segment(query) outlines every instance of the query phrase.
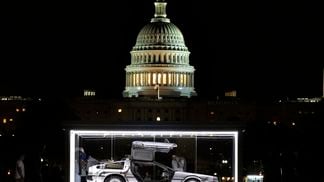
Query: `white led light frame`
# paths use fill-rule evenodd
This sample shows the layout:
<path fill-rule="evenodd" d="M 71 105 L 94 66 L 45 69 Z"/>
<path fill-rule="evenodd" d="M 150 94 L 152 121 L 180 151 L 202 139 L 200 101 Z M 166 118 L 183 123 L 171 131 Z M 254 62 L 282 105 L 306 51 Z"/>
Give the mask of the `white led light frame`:
<path fill-rule="evenodd" d="M 161 137 L 162 136 L 176 136 L 178 135 L 183 137 L 187 136 L 194 137 L 192 136 L 209 137 L 214 137 L 218 136 L 225 137 L 223 136 L 230 137 L 234 137 L 234 146 L 233 144 L 234 150 L 234 182 L 238 182 L 238 131 L 170 131 L 148 130 L 125 131 L 119 130 L 70 130 L 69 145 L 69 151 L 70 155 L 69 160 L 70 167 L 69 172 L 69 182 L 75 182 L 75 156 L 76 142 L 75 140 L 76 136 L 100 137 L 100 138 L 104 137 L 113 136 L 142 136 L 140 137 L 147 136 L 152 137 L 157 136 Z"/>

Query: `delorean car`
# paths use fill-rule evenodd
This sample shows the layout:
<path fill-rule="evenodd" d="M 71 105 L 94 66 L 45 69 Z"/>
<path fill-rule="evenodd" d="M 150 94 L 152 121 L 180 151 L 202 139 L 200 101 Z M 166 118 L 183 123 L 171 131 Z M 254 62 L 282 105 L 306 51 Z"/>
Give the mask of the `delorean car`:
<path fill-rule="evenodd" d="M 176 171 L 169 167 L 154 160 L 155 158 L 155 152 L 160 152 L 167 153 L 173 148 L 177 147 L 177 144 L 173 143 L 154 142 L 144 141 L 132 141 L 131 156 L 118 161 L 110 161 L 102 163 L 97 164 L 89 167 L 88 171 L 87 182 L 218 182 L 217 176 L 213 176 L 209 175 L 185 172 L 181 171 Z"/>

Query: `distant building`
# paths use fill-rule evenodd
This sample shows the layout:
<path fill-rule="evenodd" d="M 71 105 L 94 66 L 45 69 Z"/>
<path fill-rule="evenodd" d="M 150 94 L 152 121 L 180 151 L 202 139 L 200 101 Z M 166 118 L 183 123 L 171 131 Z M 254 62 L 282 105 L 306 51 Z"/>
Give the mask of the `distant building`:
<path fill-rule="evenodd" d="M 228 90 L 226 91 L 225 92 L 225 97 L 236 97 L 237 95 L 237 91 L 235 90 Z"/>
<path fill-rule="evenodd" d="M 83 96 L 92 97 L 96 95 L 96 91 L 91 89 L 85 89 L 83 92 Z"/>
<path fill-rule="evenodd" d="M 31 98 L 19 96 L 0 96 L 0 136 L 15 136 L 16 128 L 17 124 L 16 124 L 20 119 L 23 113 L 24 114 L 28 109 L 28 105 L 32 100 Z"/>

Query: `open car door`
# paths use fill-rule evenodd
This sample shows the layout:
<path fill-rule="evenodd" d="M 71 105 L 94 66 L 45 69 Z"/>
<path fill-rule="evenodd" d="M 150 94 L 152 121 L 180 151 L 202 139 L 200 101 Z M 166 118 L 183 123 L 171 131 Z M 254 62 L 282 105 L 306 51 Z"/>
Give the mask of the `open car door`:
<path fill-rule="evenodd" d="M 132 142 L 131 155 L 133 160 L 149 161 L 153 161 L 155 157 L 155 152 L 160 152 L 167 153 L 172 149 L 178 146 L 176 145 L 178 144 L 172 143 L 159 142 L 141 141 L 134 141 Z"/>

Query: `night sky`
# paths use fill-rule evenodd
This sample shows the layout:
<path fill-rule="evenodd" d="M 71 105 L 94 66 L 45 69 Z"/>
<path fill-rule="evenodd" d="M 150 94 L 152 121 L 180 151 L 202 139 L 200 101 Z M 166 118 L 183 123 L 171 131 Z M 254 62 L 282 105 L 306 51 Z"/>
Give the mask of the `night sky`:
<path fill-rule="evenodd" d="M 238 89 L 238 95 L 243 97 L 302 96 L 320 96 L 322 92 L 323 46 L 322 10 L 320 5 L 310 1 L 252 1 L 168 0 L 167 13 L 172 22 L 178 26 L 183 33 L 187 46 L 191 52 L 190 63 L 196 68 L 195 77 L 195 89 L 201 97 L 214 97 L 222 94 L 227 89 Z M 77 94 L 84 88 L 95 88 L 100 93 L 112 97 L 121 97 L 125 84 L 125 67 L 130 64 L 130 56 L 129 52 L 135 44 L 137 34 L 143 26 L 149 22 L 154 13 L 153 0 L 125 0 L 123 1 L 70 1 L 12 2 L 1 5 L 1 48 L 0 95 L 12 95 L 43 96 L 59 95 L 64 96 Z"/>

